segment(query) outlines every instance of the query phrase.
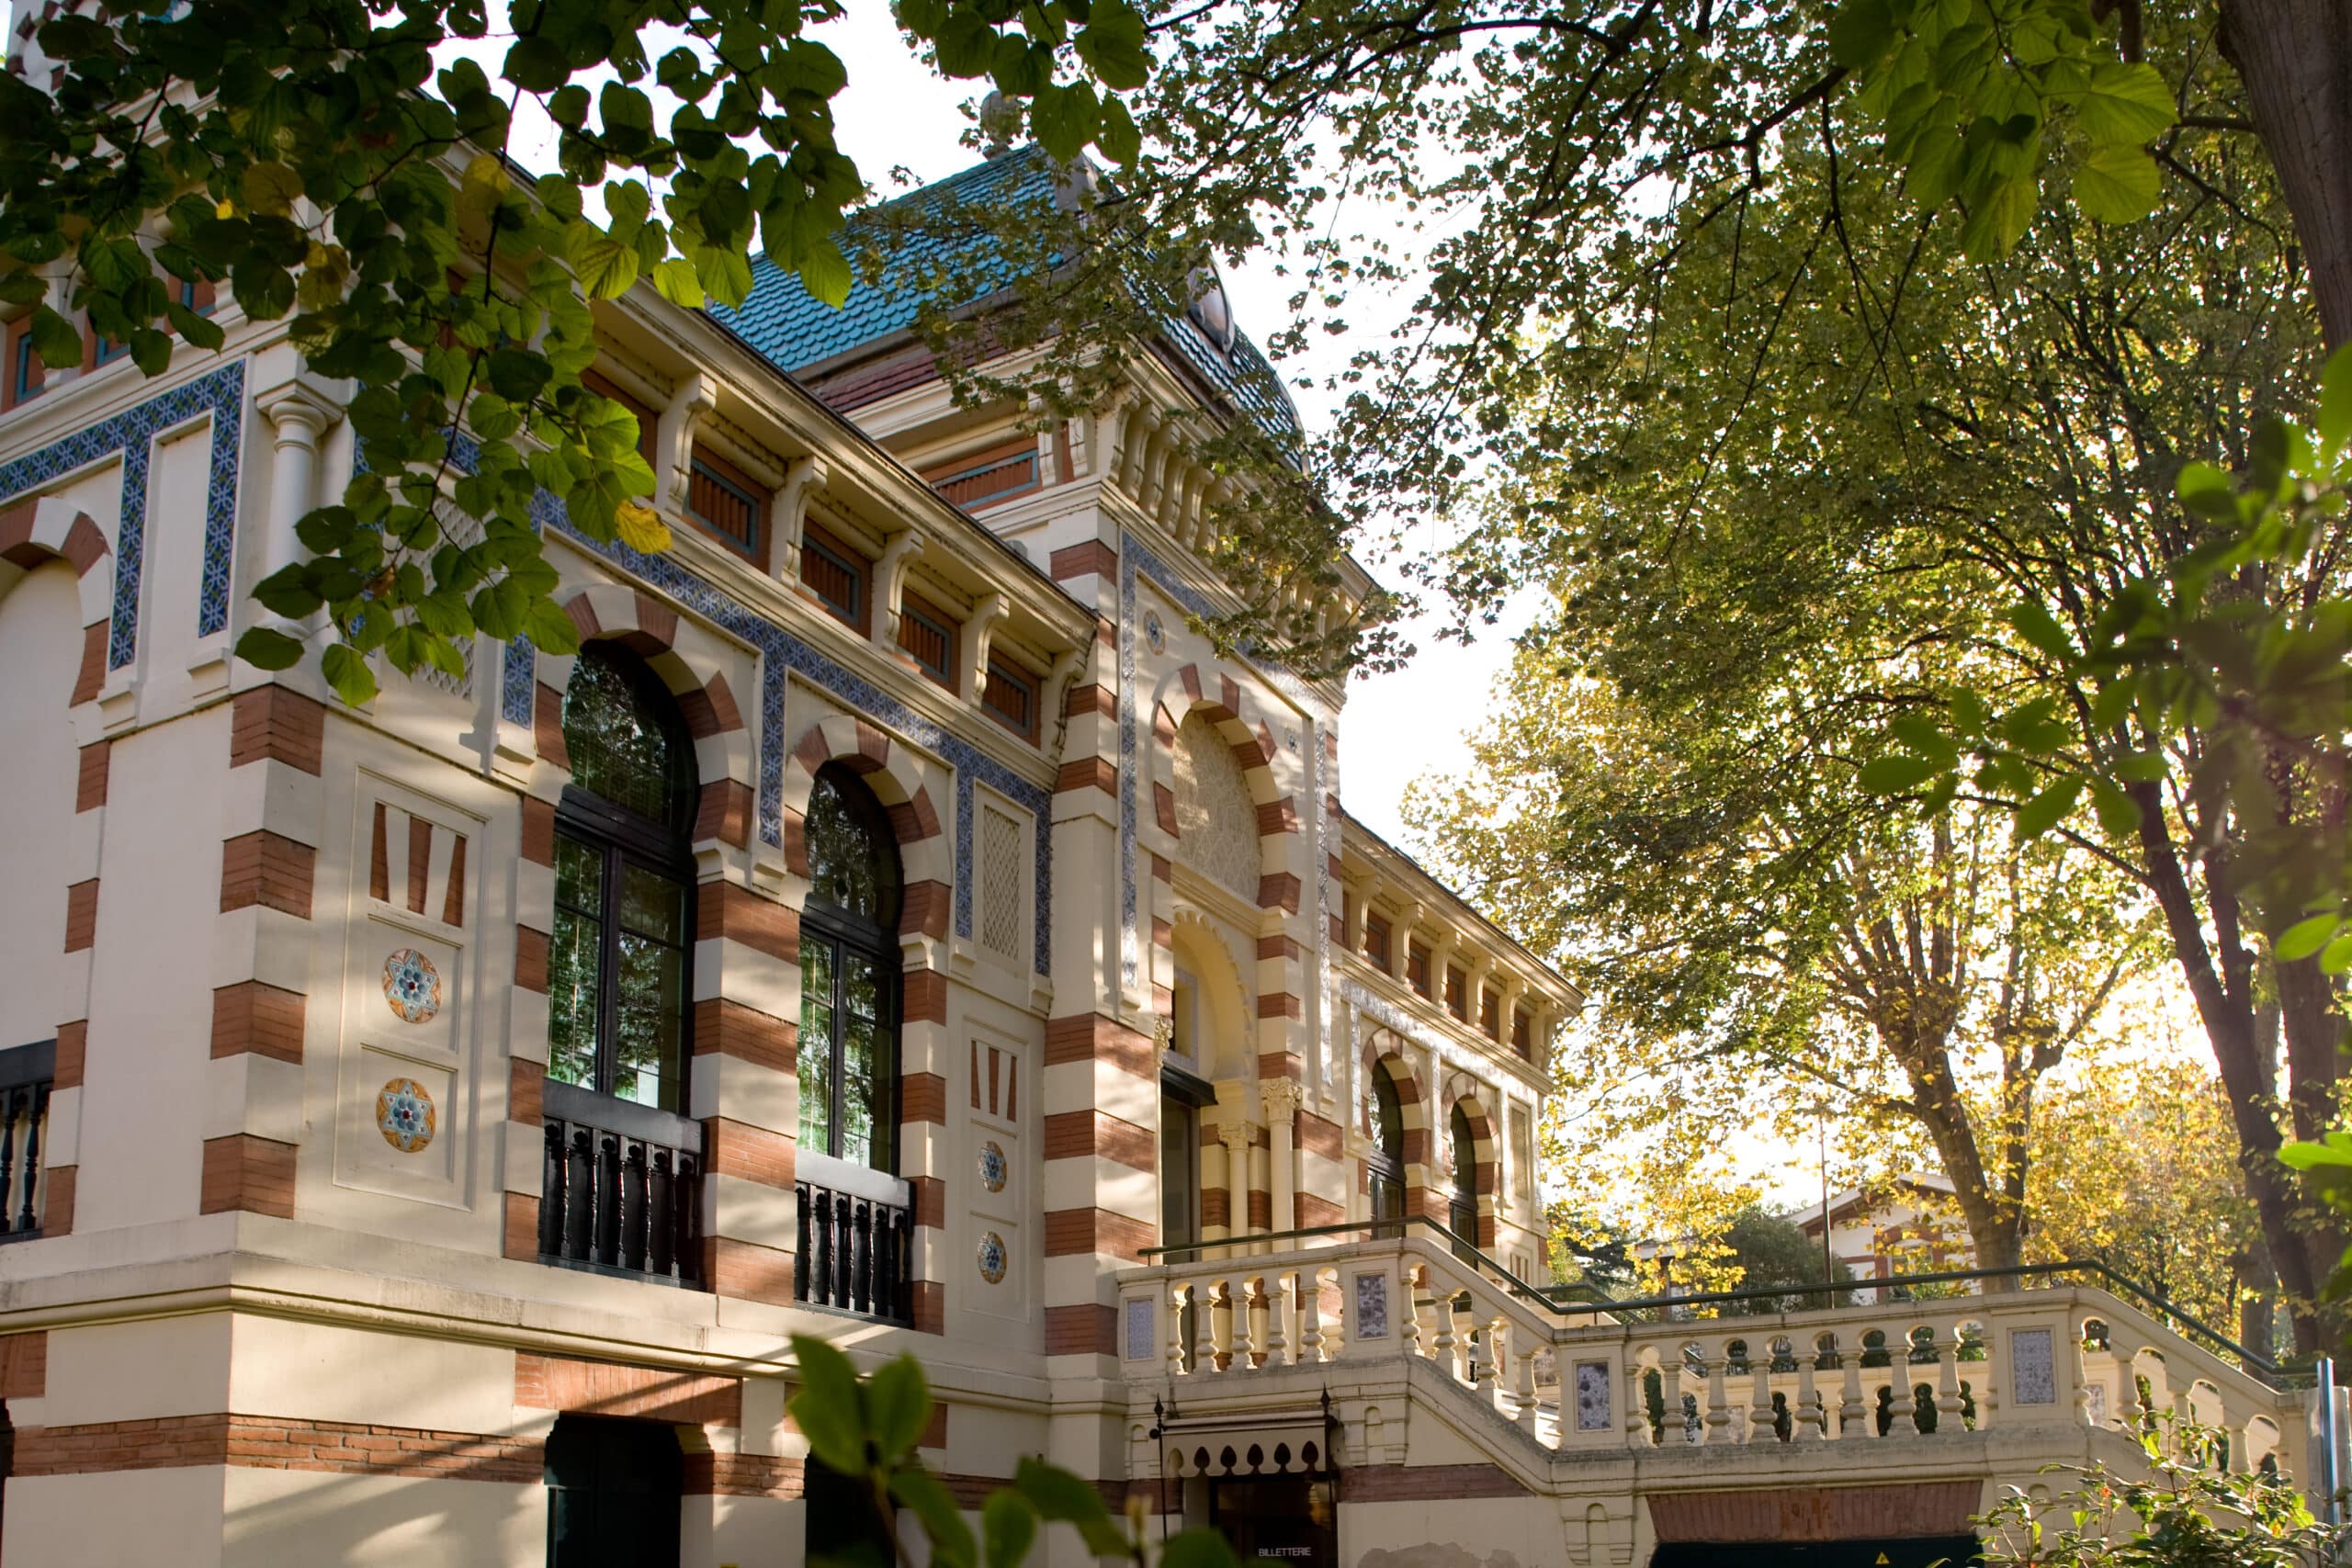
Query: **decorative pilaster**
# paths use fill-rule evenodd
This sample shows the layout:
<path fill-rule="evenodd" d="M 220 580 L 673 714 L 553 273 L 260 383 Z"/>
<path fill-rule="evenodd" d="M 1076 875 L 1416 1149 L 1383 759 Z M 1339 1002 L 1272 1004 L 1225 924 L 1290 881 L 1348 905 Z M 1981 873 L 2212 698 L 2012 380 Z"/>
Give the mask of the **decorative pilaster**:
<path fill-rule="evenodd" d="M 1263 1079 L 1260 1087 L 1270 1134 L 1270 1188 L 1273 1230 L 1296 1229 L 1300 1223 L 1295 1213 L 1296 1170 L 1295 1149 L 1295 1127 L 1302 1099 L 1301 1085 L 1292 1078 Z"/>

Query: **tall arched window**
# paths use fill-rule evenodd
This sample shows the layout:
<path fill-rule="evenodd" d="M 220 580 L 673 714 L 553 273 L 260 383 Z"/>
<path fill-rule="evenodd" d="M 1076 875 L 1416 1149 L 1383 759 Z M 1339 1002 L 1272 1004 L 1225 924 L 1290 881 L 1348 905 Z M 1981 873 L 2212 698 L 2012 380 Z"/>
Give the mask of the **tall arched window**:
<path fill-rule="evenodd" d="M 555 929 L 549 957 L 549 1078 L 673 1112 L 684 1111 L 691 985 L 693 863 L 688 837 L 695 784 L 692 745 L 675 703 L 651 669 L 628 651 L 596 643 L 579 654 L 564 702 L 563 732 L 573 774 L 557 810 Z"/>
<path fill-rule="evenodd" d="M 801 1147 L 884 1171 L 893 1167 L 899 977 L 898 921 L 902 885 L 895 839 L 880 805 L 854 773 L 829 763 L 816 774 L 806 814 L 805 832 L 811 883 L 801 925 L 801 1010 L 797 1058 Z"/>
<path fill-rule="evenodd" d="M 1376 1065 L 1373 1067 L 1373 1107 L 1372 1146 L 1366 1155 L 1368 1214 L 1374 1221 L 1401 1221 L 1405 1213 L 1403 1114 L 1396 1087 L 1389 1072 Z M 1374 1232 L 1377 1236 L 1391 1237 L 1402 1235 L 1402 1225 L 1384 1225 Z"/>
<path fill-rule="evenodd" d="M 1449 1118 L 1449 1141 L 1452 1157 L 1448 1225 L 1458 1238 L 1453 1249 L 1465 1258 L 1474 1256 L 1477 1238 L 1477 1206 L 1476 1184 L 1476 1147 L 1472 1126 L 1464 1108 L 1457 1102 Z"/>

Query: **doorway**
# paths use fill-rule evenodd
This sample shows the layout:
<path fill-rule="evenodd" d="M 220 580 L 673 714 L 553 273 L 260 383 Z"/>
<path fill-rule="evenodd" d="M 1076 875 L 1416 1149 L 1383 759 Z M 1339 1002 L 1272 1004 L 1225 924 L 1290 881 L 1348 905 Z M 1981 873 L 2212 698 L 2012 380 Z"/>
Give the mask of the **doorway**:
<path fill-rule="evenodd" d="M 1320 1568 L 1339 1568 L 1333 1481 L 1304 1474 L 1214 1480 L 1210 1486 L 1211 1525 L 1229 1542 L 1237 1557 L 1245 1562 L 1259 1558 Z"/>

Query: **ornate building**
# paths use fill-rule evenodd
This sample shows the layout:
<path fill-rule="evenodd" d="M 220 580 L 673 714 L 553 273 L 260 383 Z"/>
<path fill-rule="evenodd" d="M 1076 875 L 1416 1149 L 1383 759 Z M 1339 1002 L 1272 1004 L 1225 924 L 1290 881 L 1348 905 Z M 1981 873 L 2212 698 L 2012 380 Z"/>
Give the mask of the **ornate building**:
<path fill-rule="evenodd" d="M 1724 1344 L 1544 1299 L 1535 1136 L 1553 1043 L 1576 991 L 1342 810 L 1342 689 L 1213 649 L 1189 627 L 1227 592 L 1200 552 L 1205 487 L 1181 438 L 1206 421 L 1287 417 L 1250 346 L 1206 310 L 1174 319 L 1120 400 L 1039 432 L 1016 409 L 958 409 L 886 293 L 825 312 L 764 264 L 752 299 L 724 321 L 639 290 L 599 307 L 599 387 L 638 412 L 675 547 L 650 558 L 544 521 L 580 652 L 479 643 L 462 674 L 385 679 L 368 708 L 340 706 L 307 667 L 271 677 L 232 658 L 257 580 L 297 557 L 296 519 L 340 489 L 355 460 L 344 389 L 306 373 L 281 329 L 208 300 L 229 342 L 152 380 L 95 343 L 81 371 L 41 375 L 12 322 L 0 395 L 0 660 L 9 696 L 0 787 L 13 805 L 0 1033 L 0 1391 L 11 1436 L 0 1551 L 11 1564 L 798 1564 L 851 1517 L 786 1417 L 793 1332 L 825 1334 L 862 1359 L 920 1355 L 943 1401 L 923 1456 L 971 1506 L 1030 1452 L 1266 1549 L 1330 1564 L 1634 1562 L 1661 1542 L 1951 1536 L 1993 1480 L 2122 1436 L 2099 1431 L 2172 1387 L 2245 1433 L 2235 1461 L 2301 1455 L 2301 1405 L 2095 1292 L 2034 1292 L 1955 1319 L 1756 1327 Z M 2130 1378 L 2132 1353 L 2162 1345 L 2155 1383 Z M 998 171 L 1051 179 L 1033 153 Z"/>

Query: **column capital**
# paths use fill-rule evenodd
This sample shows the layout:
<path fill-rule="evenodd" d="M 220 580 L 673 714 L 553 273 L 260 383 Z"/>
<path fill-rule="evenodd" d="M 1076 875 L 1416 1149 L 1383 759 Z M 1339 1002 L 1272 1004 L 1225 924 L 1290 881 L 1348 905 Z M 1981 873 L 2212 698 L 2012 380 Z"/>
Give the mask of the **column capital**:
<path fill-rule="evenodd" d="M 1260 1090 L 1269 1127 L 1287 1132 L 1302 1104 L 1303 1095 L 1301 1085 L 1295 1080 L 1285 1077 L 1261 1080 Z"/>
<path fill-rule="evenodd" d="M 280 442 L 303 438 L 314 439 L 341 420 L 346 401 L 334 384 L 306 373 L 300 373 L 254 393 L 254 408 L 269 421 Z"/>
<path fill-rule="evenodd" d="M 1251 1126 L 1244 1121 L 1235 1120 L 1218 1124 L 1216 1134 L 1232 1157 L 1244 1157 L 1250 1142 Z M 1246 1180 L 1240 1184 L 1246 1189 Z"/>

